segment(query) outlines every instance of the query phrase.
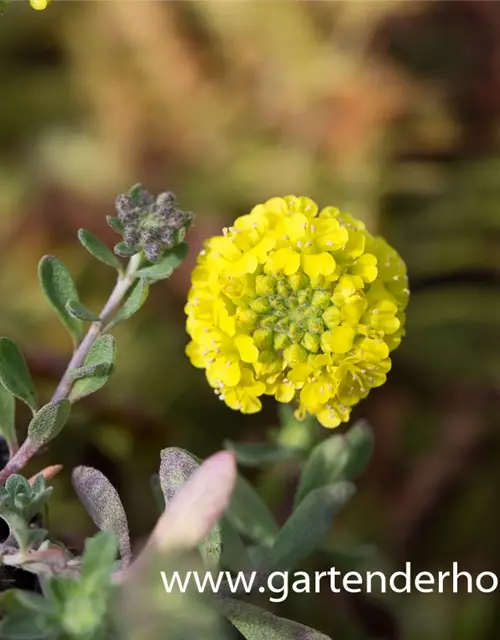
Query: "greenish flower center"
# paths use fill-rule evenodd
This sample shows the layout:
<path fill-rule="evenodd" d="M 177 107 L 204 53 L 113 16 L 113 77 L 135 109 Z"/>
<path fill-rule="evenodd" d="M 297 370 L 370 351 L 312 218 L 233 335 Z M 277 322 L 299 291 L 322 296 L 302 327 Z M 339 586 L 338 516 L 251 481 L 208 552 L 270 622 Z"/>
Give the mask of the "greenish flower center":
<path fill-rule="evenodd" d="M 264 288 L 258 281 L 256 289 L 261 295 L 252 300 L 243 312 L 250 321 L 253 328 L 252 336 L 258 348 L 280 352 L 292 344 L 301 345 L 307 352 L 314 354 L 321 350 L 321 335 L 327 330 L 330 323 L 328 309 L 332 307 L 333 315 L 337 316 L 341 313 L 331 300 L 332 292 L 325 289 L 312 289 L 308 278 L 301 276 L 292 279 L 293 287 L 288 277 L 280 276 L 273 278 L 266 276 L 259 276 L 266 279 Z"/>

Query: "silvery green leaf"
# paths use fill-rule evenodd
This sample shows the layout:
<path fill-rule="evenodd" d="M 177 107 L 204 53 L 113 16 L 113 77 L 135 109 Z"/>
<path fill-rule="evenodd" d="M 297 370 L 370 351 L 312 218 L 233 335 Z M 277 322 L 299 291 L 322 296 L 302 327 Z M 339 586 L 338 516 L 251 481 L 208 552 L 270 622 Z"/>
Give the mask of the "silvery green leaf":
<path fill-rule="evenodd" d="M 243 635 L 248 640 L 331 640 L 329 637 L 315 630 L 293 621 L 279 617 L 265 610 L 250 604 L 230 598 L 219 598 L 217 601 L 218 607 L 221 611 Z"/>
<path fill-rule="evenodd" d="M 174 551 L 195 548 L 211 533 L 224 513 L 230 500 L 236 478 L 236 464 L 234 456 L 230 452 L 222 451 L 213 455 L 203 462 L 197 470 L 173 496 L 167 503 L 165 511 L 158 521 L 150 539 L 150 546 L 161 551 Z"/>
<path fill-rule="evenodd" d="M 153 282 L 169 278 L 172 274 L 174 270 L 169 264 L 163 264 L 163 261 L 159 261 L 151 266 L 140 269 L 136 272 L 136 275 L 149 281 Z"/>
<path fill-rule="evenodd" d="M 225 448 L 231 451 L 235 454 L 240 465 L 251 467 L 259 466 L 266 463 L 279 462 L 296 458 L 301 455 L 301 450 L 283 446 L 277 443 L 237 443 L 227 440 L 224 443 Z"/>
<path fill-rule="evenodd" d="M 371 455 L 373 445 L 371 432 L 366 423 L 358 423 L 344 435 L 334 435 L 330 436 L 315 447 L 306 462 L 302 471 L 294 503 L 296 507 L 309 492 L 319 487 L 343 480 L 353 480 L 364 468 Z"/>
<path fill-rule="evenodd" d="M 131 555 L 129 532 L 127 518 L 120 498 L 116 490 L 106 477 L 99 471 L 90 467 L 79 466 L 73 471 L 72 478 L 73 486 L 80 500 L 97 527 L 103 531 L 112 531 L 117 538 L 122 558 L 128 563 Z"/>
<path fill-rule="evenodd" d="M 310 555 L 322 542 L 331 527 L 334 518 L 354 493 L 354 485 L 347 483 L 338 483 L 330 485 L 323 486 L 310 492 L 299 505 L 287 521 L 279 533 L 264 562 L 268 571 L 289 570 L 296 566 L 299 562 Z"/>
<path fill-rule="evenodd" d="M 36 392 L 26 362 L 22 353 L 18 346 L 8 338 L 2 337 L 0 340 L 0 382 L 11 394 L 25 402 L 32 410 L 36 410 L 37 405 L 36 400 Z"/>
<path fill-rule="evenodd" d="M 148 297 L 149 291 L 149 286 L 144 278 L 139 278 L 132 287 L 123 305 L 112 321 L 111 326 L 113 326 L 119 322 L 126 320 L 136 313 L 142 306 Z"/>
<path fill-rule="evenodd" d="M 184 261 L 187 256 L 189 252 L 189 246 L 186 242 L 182 242 L 166 252 L 163 257 L 161 261 L 164 266 L 170 265 L 173 270 L 177 269 Z"/>
<path fill-rule="evenodd" d="M 160 486 L 166 503 L 170 502 L 178 491 L 192 475 L 196 472 L 200 465 L 199 460 L 185 450 L 175 447 L 169 447 L 160 452 L 161 461 L 159 471 Z"/>
<path fill-rule="evenodd" d="M 70 316 L 66 308 L 67 302 L 71 300 L 78 300 L 78 293 L 71 275 L 63 263 L 57 258 L 53 256 L 46 256 L 40 261 L 39 268 L 39 278 L 42 289 L 49 301 L 72 336 L 76 344 L 80 341 L 83 335 L 83 326 L 80 320 Z"/>
<path fill-rule="evenodd" d="M 80 229 L 78 232 L 78 237 L 81 243 L 87 250 L 94 257 L 105 264 L 120 271 L 122 270 L 122 265 L 114 253 L 100 240 L 90 232 L 84 229 Z"/>
<path fill-rule="evenodd" d="M 18 440 L 15 425 L 15 402 L 13 394 L 5 388 L 0 381 L 0 433 L 5 439 L 10 450 L 12 451 L 18 449 Z"/>
<path fill-rule="evenodd" d="M 67 422 L 71 409 L 71 405 L 68 399 L 64 399 L 54 403 L 49 403 L 44 406 L 35 414 L 28 427 L 28 440 L 41 446 L 46 444 L 58 435 Z"/>
<path fill-rule="evenodd" d="M 46 490 L 46 484 L 44 476 L 42 473 L 38 473 L 35 478 L 31 486 L 31 491 L 34 496 L 41 494 Z"/>
<path fill-rule="evenodd" d="M 72 318 L 76 318 L 83 321 L 90 322 L 95 322 L 100 320 L 99 316 L 93 312 L 89 310 L 82 304 L 76 300 L 69 300 L 65 306 L 67 311 Z"/>
<path fill-rule="evenodd" d="M 96 365 L 104 365 L 98 367 L 92 374 L 87 377 L 77 379 L 73 385 L 69 398 L 73 402 L 98 390 L 106 384 L 113 370 L 116 356 L 116 346 L 113 336 L 107 334 L 98 338 L 89 351 L 87 356 L 84 361 L 83 367 L 92 367 Z"/>
<path fill-rule="evenodd" d="M 152 280 L 159 280 L 167 278 L 172 274 L 174 270 L 180 266 L 187 256 L 189 249 L 189 245 L 184 242 L 167 251 L 160 259 L 150 266 L 146 266 L 136 272 L 139 277 L 145 277 Z"/>
<path fill-rule="evenodd" d="M 182 488 L 192 475 L 196 473 L 200 466 L 193 456 L 184 450 L 174 447 L 162 450 L 161 455 L 161 460 L 159 472 L 160 485 L 162 490 L 165 501 L 168 504 Z M 222 550 L 221 533 L 219 524 L 216 524 L 200 545 L 200 553 L 207 567 L 217 566 L 219 562 Z"/>
<path fill-rule="evenodd" d="M 129 245 L 124 242 L 120 242 L 115 245 L 114 250 L 115 254 L 125 258 L 130 257 L 134 255 L 138 252 L 139 248 L 134 246 Z"/>
<path fill-rule="evenodd" d="M 13 474 L 6 480 L 5 484 L 5 488 L 9 494 L 13 497 L 19 494 L 31 495 L 31 487 L 27 479 L 23 476 L 19 474 Z"/>
<path fill-rule="evenodd" d="M 239 475 L 236 484 L 232 499 L 227 510 L 226 516 L 229 522 L 241 533 L 266 546 L 271 546 L 279 530 L 278 526 L 268 507 L 253 487 L 243 476 Z"/>
<path fill-rule="evenodd" d="M 105 363 L 97 363 L 99 364 L 79 367 L 70 371 L 70 379 L 73 380 L 108 374 L 113 366 Z"/>
<path fill-rule="evenodd" d="M 121 235 L 123 235 L 124 231 L 124 227 L 122 222 L 121 221 L 118 217 L 108 216 L 106 216 L 106 220 L 109 226 L 117 233 Z"/>

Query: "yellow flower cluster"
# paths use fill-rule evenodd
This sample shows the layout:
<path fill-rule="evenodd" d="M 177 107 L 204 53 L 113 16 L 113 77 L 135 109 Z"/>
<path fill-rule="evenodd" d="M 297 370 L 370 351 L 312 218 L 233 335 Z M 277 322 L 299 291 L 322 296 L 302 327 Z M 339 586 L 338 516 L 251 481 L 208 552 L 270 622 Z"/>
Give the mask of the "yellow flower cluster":
<path fill-rule="evenodd" d="M 46 9 L 48 5 L 48 0 L 30 0 L 30 5 L 34 10 L 41 11 Z"/>
<path fill-rule="evenodd" d="M 363 223 L 330 206 L 319 211 L 315 202 L 305 197 L 272 198 L 236 220 L 222 235 L 207 240 L 192 275 L 192 284 L 186 307 L 188 332 L 192 340 L 186 351 L 193 365 L 205 369 L 209 383 L 230 408 L 253 414 L 261 409 L 260 395 L 269 394 L 281 402 L 297 402 L 297 417 L 313 414 L 324 427 L 334 427 L 349 419 L 351 407 L 367 395 L 370 389 L 384 383 L 391 364 L 389 353 L 398 346 L 404 333 L 404 312 L 409 295 L 405 264 L 396 252 L 381 238 L 371 236 Z"/>

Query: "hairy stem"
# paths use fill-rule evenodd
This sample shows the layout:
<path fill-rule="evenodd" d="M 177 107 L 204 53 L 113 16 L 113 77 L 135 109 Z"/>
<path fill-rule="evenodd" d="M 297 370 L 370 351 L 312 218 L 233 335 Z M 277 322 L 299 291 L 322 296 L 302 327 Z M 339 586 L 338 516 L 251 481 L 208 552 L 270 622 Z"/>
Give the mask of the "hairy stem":
<path fill-rule="evenodd" d="M 71 375 L 72 370 L 82 366 L 86 357 L 94 343 L 101 334 L 105 325 L 115 314 L 118 310 L 125 295 L 134 281 L 134 274 L 140 263 L 142 256 L 141 254 L 137 254 L 131 258 L 126 273 L 119 275 L 116 285 L 102 311 L 100 314 L 100 320 L 92 323 L 87 333 L 82 341 L 76 349 L 64 373 L 52 398 L 51 402 L 57 402 L 64 399 L 68 396 L 71 389 L 72 382 Z"/>

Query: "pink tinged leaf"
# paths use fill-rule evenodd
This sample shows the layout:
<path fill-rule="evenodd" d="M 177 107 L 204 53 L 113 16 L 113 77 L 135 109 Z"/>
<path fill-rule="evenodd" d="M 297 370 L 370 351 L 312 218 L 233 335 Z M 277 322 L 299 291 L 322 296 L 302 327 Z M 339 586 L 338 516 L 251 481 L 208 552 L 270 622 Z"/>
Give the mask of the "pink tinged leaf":
<path fill-rule="evenodd" d="M 235 457 L 232 452 L 222 451 L 208 458 L 180 489 L 176 493 L 160 518 L 151 536 L 150 543 L 162 551 L 188 549 L 196 547 L 210 532 L 223 514 L 230 501 L 236 481 L 237 470 Z"/>

